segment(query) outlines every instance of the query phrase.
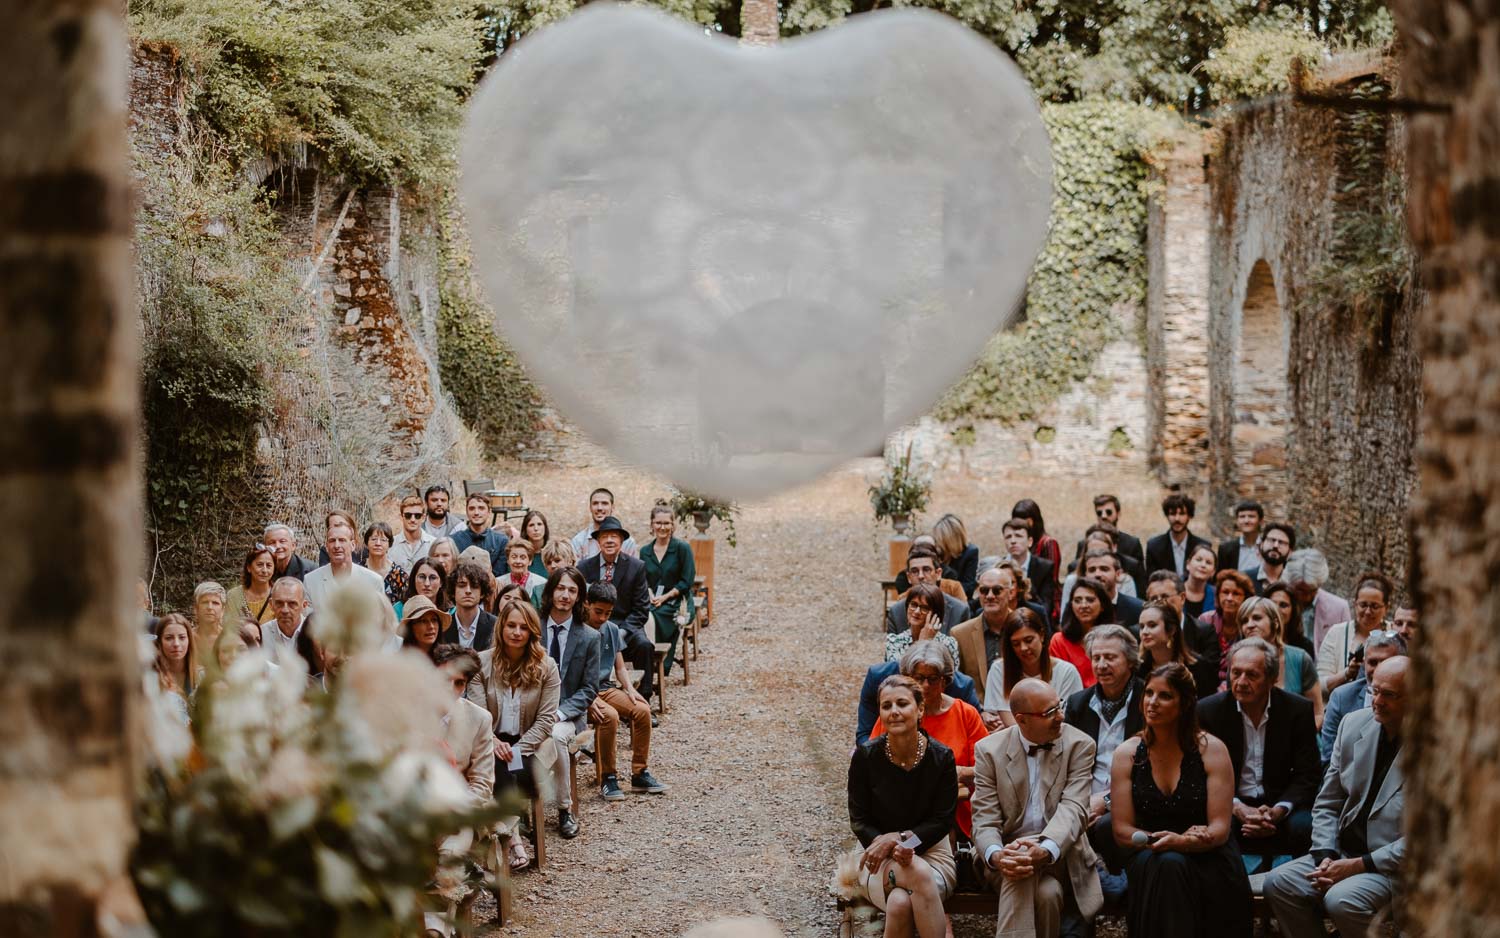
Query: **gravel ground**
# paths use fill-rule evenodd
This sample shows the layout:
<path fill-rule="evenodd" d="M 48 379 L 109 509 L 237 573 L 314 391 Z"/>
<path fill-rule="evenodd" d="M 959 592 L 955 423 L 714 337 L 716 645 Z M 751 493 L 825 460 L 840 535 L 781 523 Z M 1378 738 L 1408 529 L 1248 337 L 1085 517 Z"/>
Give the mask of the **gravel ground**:
<path fill-rule="evenodd" d="M 881 471 L 879 460 L 863 460 L 795 492 L 743 506 L 736 549 L 729 548 L 718 525 L 716 620 L 702 635 L 702 655 L 693 665 L 691 686 L 683 687 L 679 670 L 668 677 L 668 712 L 653 736 L 652 771 L 672 788 L 663 796 L 634 795 L 614 805 L 599 799 L 592 764 L 580 766 L 580 837 L 563 842 L 549 821 L 547 870 L 522 874 L 516 881 L 515 921 L 496 928 L 487 896 L 475 911 L 479 934 L 491 936 L 677 936 L 700 921 L 733 914 L 764 914 L 791 936 L 837 935 L 837 913 L 826 888 L 838 854 L 851 844 L 843 789 L 857 694 L 864 670 L 881 655 L 879 580 L 886 576 L 888 527 L 875 525 L 865 490 Z M 1090 497 L 1098 490 L 1114 491 L 1123 499 L 1125 529 L 1144 537 L 1161 527 L 1156 487 L 1144 476 L 1125 472 L 1107 479 L 1079 480 L 1014 473 L 1005 478 L 938 478 L 925 524 L 947 510 L 959 514 L 984 555 L 1001 551 L 1000 529 L 1015 499 L 1032 496 L 1041 504 L 1051 530 L 1067 547 L 1093 519 Z M 644 539 L 648 506 L 668 492 L 664 483 L 636 470 L 530 468 L 497 474 L 551 518 L 554 535 L 570 535 L 586 521 L 586 492 L 600 483 L 614 489 L 622 523 Z M 956 938 L 992 935 L 993 919 L 967 916 L 955 922 Z M 629 766 L 622 730 L 620 765 Z"/>

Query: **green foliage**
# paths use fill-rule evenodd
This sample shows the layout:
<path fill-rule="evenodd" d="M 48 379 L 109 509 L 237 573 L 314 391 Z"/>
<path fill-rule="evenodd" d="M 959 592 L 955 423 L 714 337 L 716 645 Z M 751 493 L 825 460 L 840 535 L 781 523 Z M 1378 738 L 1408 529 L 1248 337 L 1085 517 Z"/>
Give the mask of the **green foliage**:
<path fill-rule="evenodd" d="M 1391 320 L 1411 287 L 1415 264 L 1405 216 L 1405 184 L 1398 171 L 1389 165 L 1391 119 L 1388 113 L 1372 110 L 1341 112 L 1338 121 L 1340 191 L 1335 195 L 1336 211 L 1332 243 L 1326 260 L 1315 269 L 1302 289 L 1300 302 L 1310 315 L 1329 309 L 1345 312 L 1364 328 L 1388 342 Z M 1372 78 L 1347 89 L 1351 98 L 1379 99 L 1389 96 L 1389 87 L 1382 81 Z"/>
<path fill-rule="evenodd" d="M 937 405 L 937 418 L 961 423 L 985 418 L 1010 423 L 1030 420 L 1072 384 L 1088 377 L 1098 353 L 1121 333 L 1112 309 L 1118 304 L 1138 304 L 1144 299 L 1146 270 L 1145 237 L 1148 168 L 1143 154 L 1171 130 L 1170 120 L 1145 107 L 1095 99 L 1074 104 L 1045 105 L 1042 113 L 1051 136 L 1054 165 L 1054 202 L 1050 232 L 1028 284 L 1024 322 L 994 338 L 973 370 Z"/>
<path fill-rule="evenodd" d="M 472 3 L 449 0 L 129 0 L 131 33 L 140 39 L 165 42 L 179 48 L 196 79 L 192 113 L 215 131 L 236 160 L 251 161 L 266 154 L 316 148 L 336 170 L 385 181 L 438 182 L 449 175 L 465 97 L 477 76 L 483 26 Z"/>
<path fill-rule="evenodd" d="M 900 514 L 913 516 L 926 508 L 931 490 L 931 478 L 911 465 L 912 449 L 910 442 L 902 457 L 894 462 L 888 462 L 884 473 L 879 483 L 869 487 L 868 492 L 877 521 Z"/>
<path fill-rule="evenodd" d="M 673 494 L 670 505 L 675 519 L 680 525 L 692 521 L 697 514 L 706 514 L 712 519 L 721 521 L 726 527 L 726 540 L 730 547 L 737 547 L 737 536 L 735 528 L 735 516 L 739 510 L 733 503 L 724 502 L 713 498 L 689 491 L 678 491 Z"/>
<path fill-rule="evenodd" d="M 497 336 L 491 311 L 480 299 L 473 276 L 470 249 L 452 205 L 443 214 L 443 244 L 437 338 L 441 379 L 462 418 L 477 432 L 487 458 L 513 457 L 533 439 L 542 415 L 540 394 L 506 343 Z"/>
<path fill-rule="evenodd" d="M 1297 26 L 1279 28 L 1253 27 L 1232 27 L 1226 33 L 1224 45 L 1203 63 L 1203 72 L 1209 80 L 1210 93 L 1220 101 L 1238 98 L 1254 98 L 1287 91 L 1292 63 L 1298 60 L 1311 67 L 1322 59 L 1326 49 L 1317 37 Z"/>
<path fill-rule="evenodd" d="M 561 20 L 584 4 L 588 0 L 501 0 L 484 5 L 490 51 L 497 55 L 526 34 Z M 730 0 L 653 0 L 649 4 L 686 21 L 696 23 L 713 30 L 734 32 L 738 16 L 738 5 Z"/>
<path fill-rule="evenodd" d="M 928 7 L 949 14 L 988 38 L 1016 59 L 1043 101 L 1075 101 L 1095 95 L 1195 111 L 1209 106 L 1214 102 L 1199 70 L 1214 50 L 1223 46 L 1229 30 L 1272 19 L 1323 38 L 1369 43 L 1389 34 L 1389 17 L 1381 0 L 1272 0 L 1252 4 L 1238 0 L 1193 0 L 1187 3 L 1161 3 L 1138 0 L 923 0 L 895 4 Z M 818 30 L 878 5 L 874 0 L 793 0 L 785 7 L 783 32 L 790 35 Z"/>
<path fill-rule="evenodd" d="M 142 370 L 149 528 L 161 560 L 157 593 L 184 599 L 205 570 L 232 569 L 239 558 L 232 556 L 263 519 L 264 492 L 254 473 L 258 424 L 269 416 L 272 376 L 294 367 L 285 328 L 290 310 L 299 302 L 296 279 L 284 260 L 271 212 L 258 190 L 220 164 L 201 160 L 196 167 L 180 166 L 151 173 L 150 201 L 137 218 L 138 290 L 143 342 Z"/>

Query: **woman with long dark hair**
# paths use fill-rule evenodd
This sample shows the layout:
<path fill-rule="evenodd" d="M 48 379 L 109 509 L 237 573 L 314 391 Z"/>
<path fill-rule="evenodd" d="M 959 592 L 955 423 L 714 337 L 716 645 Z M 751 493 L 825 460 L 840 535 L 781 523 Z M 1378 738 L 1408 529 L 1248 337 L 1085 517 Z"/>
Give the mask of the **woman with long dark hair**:
<path fill-rule="evenodd" d="M 985 709 L 999 714 L 1004 728 L 1016 724 L 1008 702 L 1013 687 L 1022 679 L 1030 677 L 1048 681 L 1063 702 L 1072 694 L 1083 689 L 1082 680 L 1075 666 L 1066 660 L 1053 658 L 1048 648 L 1048 628 L 1044 619 L 1031 608 L 1023 606 L 1010 613 L 1003 624 L 1000 641 L 1001 655 L 991 666 L 987 676 L 984 700 Z"/>
<path fill-rule="evenodd" d="M 1249 938 L 1253 930 L 1250 886 L 1236 842 L 1230 835 L 1235 773 L 1226 745 L 1198 728 L 1196 683 L 1187 668 L 1175 661 L 1152 670 L 1143 693 L 1144 731 L 1116 748 L 1111 765 L 1112 830 L 1117 846 L 1129 853 L 1125 865 L 1129 883 L 1127 925 L 1131 938 L 1200 938 L 1211 935 Z"/>
<path fill-rule="evenodd" d="M 550 526 L 546 517 L 542 512 L 533 509 L 526 512 L 518 529 L 519 537 L 527 542 L 531 547 L 531 554 L 530 571 L 544 579 L 548 576 L 549 571 L 542 556 L 543 551 L 550 541 Z"/>
<path fill-rule="evenodd" d="M 398 620 L 403 616 L 405 603 L 419 595 L 427 597 L 438 610 L 449 611 L 453 606 L 449 574 L 443 565 L 429 557 L 424 557 L 414 562 L 407 583 L 406 591 L 401 602 L 396 604 L 394 610 Z"/>
<path fill-rule="evenodd" d="M 238 623 L 248 618 L 260 624 L 274 620 L 275 614 L 270 601 L 271 586 L 275 573 L 274 556 L 271 550 L 263 545 L 258 544 L 246 554 L 242 563 L 240 584 L 229 591 L 225 601 L 227 622 Z"/>
<path fill-rule="evenodd" d="M 1174 605 L 1159 600 L 1147 603 L 1140 613 L 1138 622 L 1141 662 L 1137 674 L 1144 682 L 1157 667 L 1174 662 L 1188 668 L 1194 679 L 1199 699 L 1216 693 L 1218 684 L 1218 669 L 1210 659 L 1198 657 L 1188 645 L 1181 627 L 1182 619 Z"/>
<path fill-rule="evenodd" d="M 1096 625 L 1114 623 L 1115 614 L 1110 592 L 1099 581 L 1088 578 L 1077 579 L 1062 619 L 1061 628 L 1050 640 L 1049 651 L 1053 659 L 1067 661 L 1076 668 L 1085 688 L 1092 687 L 1096 682 L 1090 658 L 1084 644 L 1087 633 Z"/>

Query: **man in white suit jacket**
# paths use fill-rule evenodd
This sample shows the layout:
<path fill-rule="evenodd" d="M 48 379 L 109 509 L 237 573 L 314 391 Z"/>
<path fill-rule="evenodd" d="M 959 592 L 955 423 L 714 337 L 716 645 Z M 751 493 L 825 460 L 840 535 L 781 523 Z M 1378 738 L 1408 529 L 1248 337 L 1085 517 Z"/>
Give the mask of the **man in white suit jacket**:
<path fill-rule="evenodd" d="M 1016 684 L 1009 699 L 1017 724 L 985 738 L 975 745 L 975 782 L 971 800 L 977 865 L 999 894 L 996 938 L 1057 938 L 1066 913 L 1091 921 L 1103 903 L 1096 867 L 1097 857 L 1087 840 L 1087 821 L 1096 745 L 1088 735 L 1064 722 L 1063 708 L 1055 690 L 1045 680 L 1025 679 Z"/>
<path fill-rule="evenodd" d="M 1371 922 L 1394 900 L 1405 847 L 1402 820 L 1404 797 L 1399 753 L 1405 701 L 1404 681 L 1409 659 L 1398 655 L 1381 663 L 1371 679 L 1372 707 L 1348 715 L 1341 724 L 1323 784 L 1313 807 L 1312 853 L 1268 873 L 1263 890 L 1286 938 L 1323 938 L 1325 913 L 1343 936 L 1367 935 Z"/>

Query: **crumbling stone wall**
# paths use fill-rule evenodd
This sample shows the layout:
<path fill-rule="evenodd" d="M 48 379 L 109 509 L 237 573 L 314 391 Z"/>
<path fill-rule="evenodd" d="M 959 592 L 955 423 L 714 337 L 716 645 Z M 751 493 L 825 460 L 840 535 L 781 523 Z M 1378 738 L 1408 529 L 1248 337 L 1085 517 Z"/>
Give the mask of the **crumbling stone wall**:
<path fill-rule="evenodd" d="M 1422 372 L 1412 333 L 1419 292 L 1415 287 L 1374 308 L 1355 309 L 1327 291 L 1329 265 L 1345 263 L 1348 213 L 1370 208 L 1359 201 L 1387 172 L 1401 173 L 1401 127 L 1397 120 L 1302 104 L 1283 97 L 1246 105 L 1217 123 L 1207 169 L 1211 223 L 1205 259 L 1209 274 L 1207 363 L 1209 379 L 1208 443 L 1198 479 L 1207 496 L 1206 526 L 1226 531 L 1237 499 L 1255 495 L 1297 526 L 1300 545 L 1322 547 L 1333 567 L 1335 589 L 1347 589 L 1360 569 L 1379 568 L 1402 580 L 1408 572 L 1407 510 L 1416 482 L 1414 454 Z M 1388 64 L 1373 60 L 1366 69 L 1343 66 L 1339 78 L 1320 87 L 1322 94 L 1343 95 L 1354 82 L 1379 78 Z M 1169 354 L 1151 364 L 1169 369 L 1181 367 Z"/>

